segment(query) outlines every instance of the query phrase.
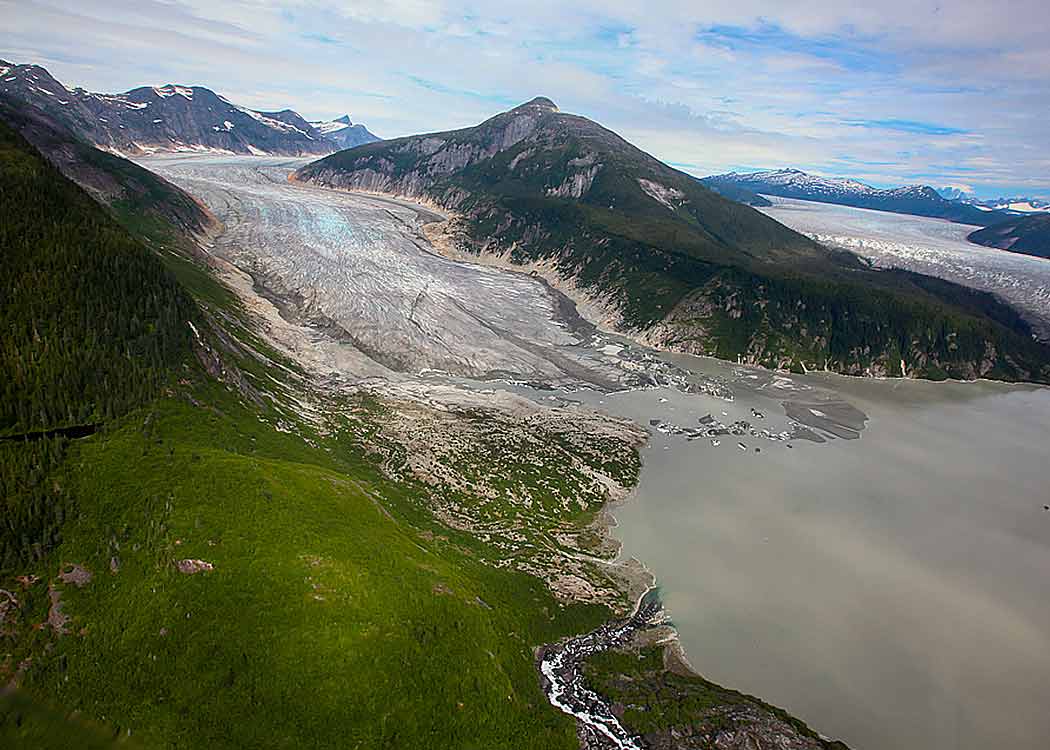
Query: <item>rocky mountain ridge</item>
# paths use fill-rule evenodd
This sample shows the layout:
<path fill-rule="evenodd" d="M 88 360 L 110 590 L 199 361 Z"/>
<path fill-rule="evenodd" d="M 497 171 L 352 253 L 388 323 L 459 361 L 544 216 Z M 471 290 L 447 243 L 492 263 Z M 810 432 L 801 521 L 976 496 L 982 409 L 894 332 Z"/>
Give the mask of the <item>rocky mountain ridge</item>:
<path fill-rule="evenodd" d="M 733 172 L 704 178 L 703 182 L 714 190 L 744 189 L 758 194 L 836 204 L 899 213 L 945 219 L 956 222 L 985 226 L 1007 218 L 1008 214 L 998 211 L 988 210 L 954 200 L 945 199 L 932 187 L 925 185 L 912 185 L 889 189 L 879 189 L 852 179 L 828 178 L 810 174 L 796 169 L 781 169 L 747 173 Z"/>
<path fill-rule="evenodd" d="M 340 149 L 352 148 L 356 146 L 381 140 L 367 129 L 363 124 L 353 123 L 348 114 L 330 121 L 311 121 L 310 125 L 328 139 L 338 145 Z"/>
<path fill-rule="evenodd" d="M 917 274 L 871 269 L 854 255 L 825 248 L 755 210 L 715 194 L 693 178 L 664 164 L 587 118 L 560 112 L 550 99 L 540 97 L 473 127 L 370 144 L 319 160 L 299 170 L 292 179 L 334 188 L 384 193 L 436 205 L 454 217 L 439 231 L 451 251 L 538 272 L 578 301 L 597 307 L 610 326 L 657 347 L 781 368 L 823 368 L 853 374 L 972 378 L 1049 379 L 1050 350 L 1032 341 L 1030 330 L 1013 310 L 988 295 Z"/>
<path fill-rule="evenodd" d="M 158 87 L 139 87 L 120 94 L 94 93 L 81 88 L 67 88 L 38 65 L 17 65 L 0 61 L 0 93 L 9 99 L 44 111 L 48 117 L 95 146 L 113 152 L 132 156 L 164 151 L 206 152 L 240 154 L 301 156 L 324 155 L 358 143 L 379 140 L 362 126 L 340 125 L 325 132 L 292 110 L 262 112 L 239 106 L 207 88 L 170 84 Z"/>
<path fill-rule="evenodd" d="M 1004 221 L 974 232 L 966 236 L 969 241 L 982 245 L 1043 258 L 1050 258 L 1050 213 L 1036 213 Z"/>
<path fill-rule="evenodd" d="M 201 236 L 218 229 L 218 221 L 206 208 L 191 196 L 152 172 L 118 155 L 95 148 L 35 104 L 28 104 L 0 93 L 0 121 L 16 131 L 66 177 L 78 185 L 100 203 L 108 207 L 119 221 L 133 224 L 144 233 L 152 231 L 167 235 L 172 228 L 188 236 Z"/>

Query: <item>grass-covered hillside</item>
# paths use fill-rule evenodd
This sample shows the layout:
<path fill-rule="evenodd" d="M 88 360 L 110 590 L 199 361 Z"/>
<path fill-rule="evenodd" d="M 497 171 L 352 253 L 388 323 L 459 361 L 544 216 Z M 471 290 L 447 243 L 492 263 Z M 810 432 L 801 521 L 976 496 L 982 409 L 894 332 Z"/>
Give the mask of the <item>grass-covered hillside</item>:
<path fill-rule="evenodd" d="M 7 271 L 3 297 L 5 438 L 1 443 L 3 554 L 0 558 L 0 685 L 18 685 L 17 697 L 0 701 L 0 745 L 67 748 L 69 735 L 123 737 L 134 747 L 574 747 L 573 723 L 547 706 L 533 669 L 533 647 L 595 625 L 609 614 L 605 607 L 558 604 L 540 579 L 483 564 L 486 548 L 470 536 L 441 527 L 426 511 L 426 487 L 387 479 L 379 466 L 399 452 L 378 436 L 371 402 L 332 400 L 323 432 L 300 419 L 300 405 L 286 400 L 297 369 L 252 335 L 239 308 L 201 268 L 154 254 L 8 128 L 4 128 L 0 180 L 5 221 L 0 242 Z M 205 368 L 217 339 L 227 339 L 220 380 Z M 94 434 L 36 433 L 90 422 Z M 199 308 L 167 265 L 201 291 Z M 225 319 L 222 337 L 205 332 L 206 320 Z M 195 321 L 203 332 L 198 344 L 188 323 Z M 192 574 L 185 560 L 208 562 Z"/>
<path fill-rule="evenodd" d="M 582 552 L 602 549 L 593 525 L 610 485 L 627 486 L 638 476 L 638 454 L 615 430 L 592 436 L 579 413 L 547 419 L 539 406 L 524 420 L 472 405 L 430 412 L 421 403 L 399 404 L 369 392 L 323 391 L 259 335 L 249 312 L 205 269 L 179 254 L 178 225 L 143 239 L 140 224 L 121 225 L 113 214 L 64 177 L 16 133 L 0 124 L 0 198 L 5 221 L 0 243 L 7 273 L 1 301 L 5 418 L 0 455 L 0 747 L 255 748 L 577 748 L 575 722 L 551 707 L 541 689 L 535 661 L 537 646 L 592 629 L 609 618 L 625 591 L 594 596 L 605 569 Z M 707 722 L 690 695 L 659 687 L 666 711 L 681 698 L 678 721 Z M 796 726 L 768 707 L 757 707 L 772 736 Z"/>
<path fill-rule="evenodd" d="M 994 298 L 920 276 L 872 269 L 853 255 L 824 248 L 751 208 L 720 196 L 690 176 L 670 168 L 591 120 L 559 112 L 548 100 L 538 99 L 471 128 L 393 140 L 342 151 L 299 169 L 295 178 L 331 187 L 378 191 L 432 201 L 455 214 L 447 229 L 456 245 L 477 253 L 497 254 L 522 265 L 540 264 L 545 272 L 614 311 L 622 328 L 662 347 L 785 368 L 819 367 L 847 373 L 902 375 L 901 362 L 908 376 L 1050 380 L 1050 348 L 1032 342 L 1029 327 Z"/>

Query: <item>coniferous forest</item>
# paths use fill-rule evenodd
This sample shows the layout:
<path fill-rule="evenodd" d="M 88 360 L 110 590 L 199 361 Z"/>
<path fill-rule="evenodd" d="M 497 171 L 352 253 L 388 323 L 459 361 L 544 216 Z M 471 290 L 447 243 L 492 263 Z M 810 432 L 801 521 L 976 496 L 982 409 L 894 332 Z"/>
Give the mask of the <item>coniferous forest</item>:
<path fill-rule="evenodd" d="M 0 497 L 3 503 L 0 565 L 38 557 L 55 542 L 69 503 L 60 484 L 48 477 L 63 457 L 68 434 L 95 428 L 153 397 L 172 374 L 172 367 L 189 353 L 192 334 L 187 322 L 195 316 L 195 307 L 156 255 L 131 236 L 81 189 L 58 173 L 19 134 L 0 122 L 0 247 L 3 253 L 0 281 Z"/>

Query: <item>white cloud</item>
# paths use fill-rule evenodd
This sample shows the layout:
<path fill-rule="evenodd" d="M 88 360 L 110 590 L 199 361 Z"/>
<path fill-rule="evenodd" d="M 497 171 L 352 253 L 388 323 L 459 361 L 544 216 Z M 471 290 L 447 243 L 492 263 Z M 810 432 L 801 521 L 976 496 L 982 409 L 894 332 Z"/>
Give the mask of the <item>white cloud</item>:
<path fill-rule="evenodd" d="M 81 0 L 73 6 L 56 0 L 0 0 L 0 54 L 44 63 L 62 80 L 100 90 L 118 90 L 141 84 L 175 82 L 207 85 L 252 107 L 294 107 L 313 117 L 350 113 L 384 136 L 464 126 L 539 94 L 551 96 L 563 109 L 591 116 L 667 161 L 695 165 L 698 174 L 742 166 L 793 166 L 872 177 L 883 183 L 921 180 L 940 185 L 955 181 L 991 191 L 1014 184 L 1050 195 L 1045 143 L 1045 113 L 1050 107 L 1050 16 L 1038 1 L 1011 0 L 1009 12 L 991 12 L 985 2 L 927 0 L 886 0 L 874 5 L 825 0 L 742 0 L 730 4 L 708 0 L 673 0 L 640 4 L 632 0 L 535 0 L 532 4 L 414 0 L 334 2 L 315 0 Z M 852 126 L 863 121 L 912 123 L 913 132 Z M 924 126 L 965 132 L 938 135 L 920 132 Z"/>

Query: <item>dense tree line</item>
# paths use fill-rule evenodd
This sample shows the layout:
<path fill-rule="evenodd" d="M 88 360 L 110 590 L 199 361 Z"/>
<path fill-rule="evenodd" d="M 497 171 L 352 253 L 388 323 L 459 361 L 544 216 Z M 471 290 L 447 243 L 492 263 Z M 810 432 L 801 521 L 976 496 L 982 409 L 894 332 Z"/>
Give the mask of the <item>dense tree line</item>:
<path fill-rule="evenodd" d="M 169 377 L 170 367 L 188 352 L 190 332 L 187 323 L 195 307 L 158 259 L 125 231 L 97 204 L 43 160 L 18 134 L 0 124 L 0 247 L 4 268 L 0 280 L 0 434 L 11 434 L 104 420 L 124 412 L 155 394 L 159 384 Z"/>
<path fill-rule="evenodd" d="M 61 540 L 61 527 L 71 509 L 71 497 L 67 489 L 55 473 L 65 456 L 68 440 L 59 436 L 21 442 L 0 442 L 0 496 L 3 500 L 0 522 L 0 571 L 7 570 L 18 564 L 37 560 Z"/>
<path fill-rule="evenodd" d="M 680 303 L 691 304 L 696 317 L 693 338 L 686 320 L 678 319 L 679 346 L 702 346 L 704 353 L 732 360 L 742 355 L 766 366 L 805 362 L 847 373 L 880 368 L 899 376 L 902 358 L 913 376 L 967 379 L 982 375 L 1010 380 L 1050 381 L 1050 348 L 1032 339 L 1030 326 L 1011 308 L 991 295 L 935 278 L 900 270 L 877 270 L 864 267 L 854 255 L 843 259 L 841 265 L 820 265 L 803 253 L 788 265 L 756 260 L 738 264 L 728 253 L 722 258 L 682 222 L 670 216 L 661 222 L 645 221 L 647 241 L 638 240 L 639 229 L 616 213 L 549 199 L 477 199 L 466 214 L 464 238 L 480 252 L 510 252 L 519 263 L 550 259 L 582 288 L 618 302 L 627 327 L 644 329 L 663 319 Z M 728 235 L 738 217 L 732 215 L 721 228 Z"/>
<path fill-rule="evenodd" d="M 196 316 L 196 307 L 153 253 L 120 227 L 107 211 L 49 165 L 19 134 L 0 123 L 0 400 L 0 567 L 37 559 L 58 540 L 60 527 L 73 502 L 56 475 L 69 444 L 65 436 L 44 433 L 75 425 L 98 424 L 123 414 L 154 397 L 173 376 L 173 368 L 190 354 L 191 333 L 187 322 Z"/>

